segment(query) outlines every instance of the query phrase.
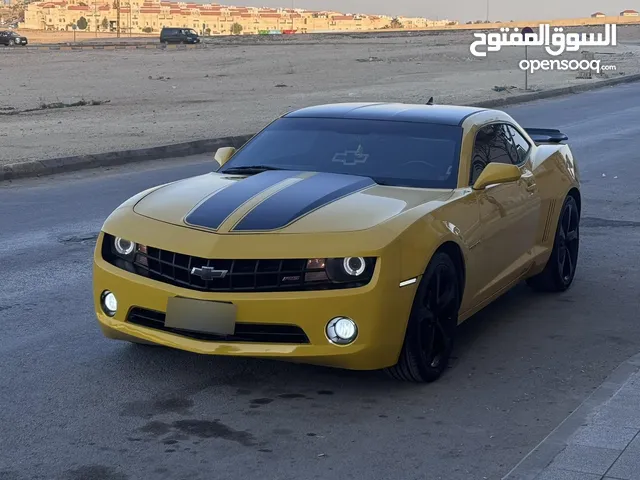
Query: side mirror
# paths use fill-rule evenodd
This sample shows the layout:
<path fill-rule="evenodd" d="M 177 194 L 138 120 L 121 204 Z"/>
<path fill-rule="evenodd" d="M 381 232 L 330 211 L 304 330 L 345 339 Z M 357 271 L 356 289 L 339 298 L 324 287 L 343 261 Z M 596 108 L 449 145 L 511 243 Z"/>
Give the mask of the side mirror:
<path fill-rule="evenodd" d="M 475 190 L 484 190 L 487 186 L 495 184 L 502 184 L 514 182 L 520 179 L 522 175 L 520 170 L 516 165 L 497 163 L 489 163 L 484 169 L 475 183 L 472 188 Z"/>
<path fill-rule="evenodd" d="M 233 155 L 236 151 L 236 148 L 232 147 L 222 147 L 217 150 L 215 154 L 214 159 L 220 166 L 223 166 Z"/>

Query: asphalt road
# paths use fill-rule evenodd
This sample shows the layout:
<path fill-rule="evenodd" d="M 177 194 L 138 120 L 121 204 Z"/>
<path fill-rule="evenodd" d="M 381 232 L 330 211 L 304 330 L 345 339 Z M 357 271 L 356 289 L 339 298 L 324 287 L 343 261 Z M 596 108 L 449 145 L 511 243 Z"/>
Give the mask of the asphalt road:
<path fill-rule="evenodd" d="M 94 320 L 91 299 L 91 257 L 95 236 L 107 215 L 127 197 L 150 186 L 208 171 L 212 161 L 202 157 L 0 184 L 0 480 L 258 479 L 262 480 L 311 479 L 500 479 L 579 404 L 621 362 L 640 350 L 638 247 L 640 243 L 640 177 L 637 153 L 640 149 L 640 85 L 635 84 L 526 105 L 508 110 L 526 126 L 558 127 L 568 133 L 580 164 L 585 188 L 581 254 L 576 282 L 570 291 L 560 296 L 538 295 L 521 286 L 464 325 L 453 366 L 438 383 L 425 386 L 400 384 L 375 373 L 358 373 L 268 361 L 205 357 L 159 348 L 146 348 L 103 339 Z"/>

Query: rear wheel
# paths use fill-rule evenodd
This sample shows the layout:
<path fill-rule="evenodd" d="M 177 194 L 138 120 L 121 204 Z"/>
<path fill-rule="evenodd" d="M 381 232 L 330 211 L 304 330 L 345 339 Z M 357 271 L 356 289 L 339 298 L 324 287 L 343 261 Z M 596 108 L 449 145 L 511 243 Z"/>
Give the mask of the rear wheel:
<path fill-rule="evenodd" d="M 426 270 L 415 297 L 406 332 L 403 346 L 398 363 L 385 370 L 389 375 L 398 380 L 413 382 L 432 382 L 438 379 L 447 367 L 453 348 L 457 327 L 460 302 L 460 286 L 455 265 L 449 256 L 443 253 L 436 253 Z"/>
<path fill-rule="evenodd" d="M 573 282 L 577 265 L 579 250 L 579 228 L 580 216 L 576 200 L 570 194 L 565 200 L 560 215 L 552 252 L 544 270 L 539 274 L 527 280 L 528 285 L 535 290 L 545 292 L 562 292 L 567 290 Z"/>

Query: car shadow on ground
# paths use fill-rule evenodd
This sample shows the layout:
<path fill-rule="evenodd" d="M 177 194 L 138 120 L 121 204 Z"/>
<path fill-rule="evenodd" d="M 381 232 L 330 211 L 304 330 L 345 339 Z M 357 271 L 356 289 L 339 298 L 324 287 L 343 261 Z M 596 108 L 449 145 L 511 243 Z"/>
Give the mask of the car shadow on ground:
<path fill-rule="evenodd" d="M 110 358 L 115 371 L 128 370 L 128 376 L 139 375 L 142 382 L 162 382 L 189 383 L 196 381 L 203 387 L 231 387 L 241 391 L 254 390 L 259 386 L 263 389 L 286 393 L 291 390 L 305 390 L 332 391 L 336 389 L 351 390 L 355 393 L 375 395 L 390 388 L 397 392 L 405 390 L 413 391 L 423 386 L 399 382 L 389 377 L 382 371 L 354 371 L 274 360 L 199 355 L 163 347 L 136 345 L 130 345 L 123 343 Z M 534 293 L 524 285 L 518 285 L 492 304 L 463 323 L 459 328 L 457 344 L 448 370 L 437 383 L 455 381 L 457 367 L 460 362 L 473 361 L 476 342 L 486 336 L 492 335 L 507 323 L 519 322 L 518 315 L 502 315 L 503 310 L 516 311 L 527 308 L 526 303 Z"/>

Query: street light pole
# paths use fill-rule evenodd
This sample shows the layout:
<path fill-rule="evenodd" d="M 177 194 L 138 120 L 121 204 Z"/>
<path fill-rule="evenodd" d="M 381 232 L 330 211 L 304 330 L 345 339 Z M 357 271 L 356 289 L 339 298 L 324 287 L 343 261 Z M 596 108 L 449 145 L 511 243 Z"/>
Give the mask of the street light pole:
<path fill-rule="evenodd" d="M 487 0 L 486 5 L 486 20 L 488 23 L 489 19 L 490 3 L 490 0 Z"/>

